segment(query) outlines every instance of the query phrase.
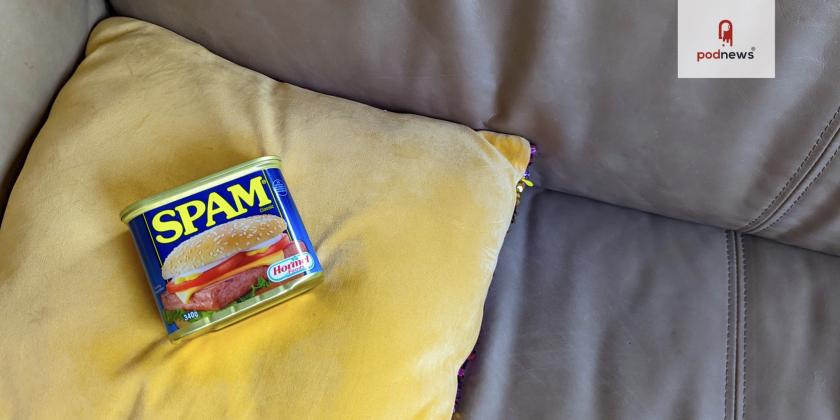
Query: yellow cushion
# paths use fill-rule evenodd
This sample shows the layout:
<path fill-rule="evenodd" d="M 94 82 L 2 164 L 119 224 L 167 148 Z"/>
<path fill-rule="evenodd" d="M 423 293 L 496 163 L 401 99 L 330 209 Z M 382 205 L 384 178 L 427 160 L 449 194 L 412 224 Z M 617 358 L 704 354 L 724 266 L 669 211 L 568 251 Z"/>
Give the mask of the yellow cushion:
<path fill-rule="evenodd" d="M 229 62 L 160 27 L 127 18 L 111 18 L 98 25 L 91 36 L 84 61 L 60 93 L 16 183 L 0 232 L 0 412 L 19 418 L 110 418 L 134 415 L 149 418 L 315 418 L 364 419 L 449 418 L 456 390 L 456 372 L 477 338 L 485 295 L 515 204 L 515 186 L 529 158 L 528 143 L 519 137 L 474 131 L 460 125 L 417 116 L 391 113 L 277 82 Z M 325 282 L 307 294 L 223 330 L 175 346 L 167 341 L 129 233 L 118 217 L 119 210 L 134 201 L 267 153 L 284 158 L 284 173 L 325 269 Z"/>

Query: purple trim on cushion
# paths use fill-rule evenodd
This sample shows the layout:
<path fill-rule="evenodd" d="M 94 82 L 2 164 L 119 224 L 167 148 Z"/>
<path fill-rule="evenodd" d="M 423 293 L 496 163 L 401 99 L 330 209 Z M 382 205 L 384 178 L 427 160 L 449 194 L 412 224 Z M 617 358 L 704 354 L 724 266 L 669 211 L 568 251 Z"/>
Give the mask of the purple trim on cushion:
<path fill-rule="evenodd" d="M 457 376 L 457 388 L 455 402 L 453 408 L 453 416 L 457 414 L 458 406 L 462 398 L 462 390 L 464 385 L 463 382 L 469 370 L 468 369 L 473 360 L 478 356 L 475 350 L 473 350 L 466 359 L 461 366 L 458 371 Z"/>

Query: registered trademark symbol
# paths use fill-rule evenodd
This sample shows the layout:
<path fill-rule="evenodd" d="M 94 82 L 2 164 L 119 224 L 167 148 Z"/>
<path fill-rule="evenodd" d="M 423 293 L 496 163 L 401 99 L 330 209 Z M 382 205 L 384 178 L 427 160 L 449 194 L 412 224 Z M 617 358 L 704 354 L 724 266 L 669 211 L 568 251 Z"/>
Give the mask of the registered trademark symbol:
<path fill-rule="evenodd" d="M 751 47 L 751 51 L 755 51 L 756 49 L 756 47 Z"/>

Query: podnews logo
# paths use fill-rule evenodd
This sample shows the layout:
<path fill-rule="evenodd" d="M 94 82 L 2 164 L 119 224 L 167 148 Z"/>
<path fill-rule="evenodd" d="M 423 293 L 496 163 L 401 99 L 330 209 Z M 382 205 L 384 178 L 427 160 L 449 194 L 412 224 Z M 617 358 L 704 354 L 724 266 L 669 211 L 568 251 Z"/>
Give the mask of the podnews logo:
<path fill-rule="evenodd" d="M 775 78 L 775 0 L 677 0 L 677 78 Z"/>
<path fill-rule="evenodd" d="M 756 48 L 752 46 L 749 51 L 734 51 L 728 49 L 734 47 L 734 26 L 731 20 L 727 19 L 722 19 L 717 26 L 717 39 L 722 42 L 721 46 L 726 50 L 718 49 L 715 51 L 704 51 L 700 50 L 696 52 L 696 61 L 699 62 L 706 60 L 754 60 Z"/>

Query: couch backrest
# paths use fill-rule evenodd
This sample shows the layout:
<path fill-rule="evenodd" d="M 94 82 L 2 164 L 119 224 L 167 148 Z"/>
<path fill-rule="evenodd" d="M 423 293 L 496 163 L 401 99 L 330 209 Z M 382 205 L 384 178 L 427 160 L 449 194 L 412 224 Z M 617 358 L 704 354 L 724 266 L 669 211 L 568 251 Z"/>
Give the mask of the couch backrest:
<path fill-rule="evenodd" d="M 0 214 L 2 214 L 9 192 L 22 164 L 30 143 L 45 116 L 48 107 L 56 93 L 80 60 L 90 27 L 107 14 L 106 5 L 103 0 L 55 0 L 34 2 L 30 0 L 5 0 L 0 3 L 0 177 Z"/>
<path fill-rule="evenodd" d="M 840 167 L 831 165 L 838 147 L 840 88 L 840 6 L 819 0 L 783 0 L 777 2 L 776 79 L 677 79 L 676 1 L 670 0 L 635 2 L 578 0 L 410 1 L 406 2 L 253 0 L 246 3 L 223 1 L 112 0 L 116 12 L 157 23 L 201 43 L 218 54 L 278 79 L 393 110 L 418 113 L 528 137 L 541 148 L 536 180 L 545 187 L 670 216 L 759 234 L 811 248 L 840 254 L 840 220 L 835 209 L 840 203 Z"/>

